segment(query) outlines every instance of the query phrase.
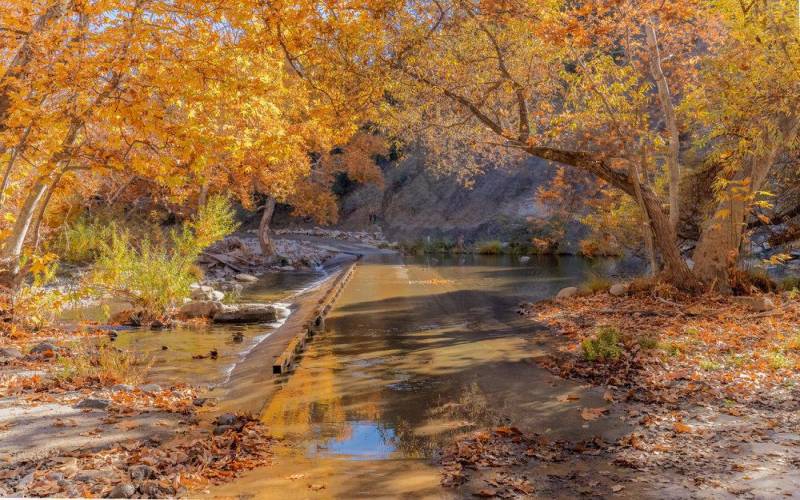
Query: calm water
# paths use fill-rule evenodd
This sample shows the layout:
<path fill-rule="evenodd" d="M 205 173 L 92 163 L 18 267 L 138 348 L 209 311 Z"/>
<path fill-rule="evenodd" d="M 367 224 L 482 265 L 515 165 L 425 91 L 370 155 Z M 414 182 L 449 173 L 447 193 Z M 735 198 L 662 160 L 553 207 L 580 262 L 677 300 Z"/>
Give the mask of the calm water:
<path fill-rule="evenodd" d="M 259 415 L 281 441 L 273 467 L 254 471 L 213 494 L 292 498 L 308 498 L 310 483 L 326 485 L 319 495 L 343 498 L 372 497 L 441 497 L 438 472 L 430 463 L 440 443 L 454 434 L 506 421 L 530 431 L 571 438 L 584 431 L 589 436 L 606 424 L 602 419 L 587 425 L 580 417 L 579 406 L 603 406 L 601 394 L 551 376 L 532 361 L 551 347 L 553 341 L 542 327 L 515 314 L 518 303 L 551 297 L 561 288 L 583 281 L 588 273 L 614 274 L 613 263 L 590 264 L 575 257 L 540 257 L 522 266 L 515 258 L 480 256 L 405 258 L 373 255 L 360 264 L 328 320 L 325 333 L 316 338 L 293 373 Z M 565 404 L 556 398 L 567 393 L 581 395 L 577 402 Z"/>
<path fill-rule="evenodd" d="M 138 353 L 145 364 L 150 365 L 146 381 L 167 385 L 177 382 L 184 382 L 200 386 L 222 383 L 238 361 L 260 342 L 267 340 L 276 327 L 280 325 L 290 313 L 289 307 L 292 296 L 326 278 L 326 273 L 267 273 L 256 283 L 246 288 L 239 300 L 243 302 L 258 302 L 275 304 L 279 312 L 278 322 L 267 324 L 239 325 L 211 325 L 204 327 L 182 327 L 166 330 L 156 330 L 135 328 L 118 331 L 118 336 L 112 345 Z M 101 320 L 103 316 L 102 309 L 98 306 L 85 309 L 71 311 L 64 319 L 72 322 L 83 319 Z M 192 359 L 197 355 L 207 355 L 212 349 L 218 352 L 218 359 Z M 127 304 L 114 304 L 111 312 L 127 308 Z"/>

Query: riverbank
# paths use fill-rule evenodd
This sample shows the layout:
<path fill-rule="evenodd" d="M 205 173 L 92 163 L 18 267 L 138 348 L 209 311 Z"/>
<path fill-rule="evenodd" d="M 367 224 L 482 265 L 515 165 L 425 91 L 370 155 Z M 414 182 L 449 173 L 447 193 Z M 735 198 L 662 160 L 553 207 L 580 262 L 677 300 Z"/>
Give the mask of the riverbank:
<path fill-rule="evenodd" d="M 688 495 L 777 497 L 791 495 L 800 490 L 797 466 L 800 461 L 800 394 L 797 383 L 800 372 L 800 338 L 797 327 L 800 316 L 800 305 L 792 294 L 733 297 L 713 296 L 689 297 L 668 289 L 648 289 L 614 296 L 606 291 L 586 296 L 524 305 L 521 312 L 535 322 L 549 326 L 564 342 L 557 352 L 539 359 L 539 363 L 560 377 L 585 381 L 603 390 L 612 408 L 618 407 L 631 432 L 612 442 L 598 442 L 593 453 L 611 463 L 633 470 L 636 474 L 617 483 L 619 491 L 644 480 L 668 497 Z"/>

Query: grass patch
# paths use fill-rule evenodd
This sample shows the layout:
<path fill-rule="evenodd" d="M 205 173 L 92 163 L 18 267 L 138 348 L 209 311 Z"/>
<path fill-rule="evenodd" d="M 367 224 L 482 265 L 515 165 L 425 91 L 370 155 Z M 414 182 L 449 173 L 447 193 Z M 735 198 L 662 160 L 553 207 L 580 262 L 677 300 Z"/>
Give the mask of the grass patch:
<path fill-rule="evenodd" d="M 641 349 L 650 350 L 657 349 L 659 342 L 657 338 L 653 336 L 643 336 L 639 338 L 638 337 L 637 342 Z"/>
<path fill-rule="evenodd" d="M 95 380 L 106 386 L 122 383 L 135 384 L 141 383 L 149 365 L 131 353 L 106 344 L 91 347 L 79 346 L 71 348 L 69 356 L 58 357 L 55 374 L 56 378 L 63 381 L 76 382 Z"/>
<path fill-rule="evenodd" d="M 608 290 L 612 284 L 609 279 L 594 273 L 589 273 L 586 281 L 581 285 L 580 289 L 583 294 L 592 294 Z"/>
<path fill-rule="evenodd" d="M 623 351 L 620 332 L 615 327 L 600 327 L 595 337 L 582 340 L 581 345 L 585 359 L 592 362 L 597 361 L 615 361 L 619 359 Z"/>
<path fill-rule="evenodd" d="M 777 370 L 788 368 L 792 366 L 792 362 L 784 353 L 775 351 L 768 354 L 767 359 L 770 369 Z"/>
<path fill-rule="evenodd" d="M 704 358 L 699 361 L 699 367 L 705 371 L 714 371 L 718 370 L 722 368 L 721 364 L 707 358 Z"/>
<path fill-rule="evenodd" d="M 669 341 L 663 342 L 658 342 L 657 347 L 658 349 L 663 351 L 670 356 L 675 356 L 679 355 L 682 351 L 681 347 L 677 343 Z"/>

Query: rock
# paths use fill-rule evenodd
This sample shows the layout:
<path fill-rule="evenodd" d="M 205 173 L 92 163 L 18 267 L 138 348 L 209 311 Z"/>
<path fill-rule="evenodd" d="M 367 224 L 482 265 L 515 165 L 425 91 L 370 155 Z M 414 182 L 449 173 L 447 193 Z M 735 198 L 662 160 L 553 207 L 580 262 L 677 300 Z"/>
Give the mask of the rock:
<path fill-rule="evenodd" d="M 277 313 L 274 307 L 266 304 L 257 304 L 241 304 L 228 306 L 224 306 L 222 311 L 214 315 L 213 320 L 216 323 L 250 323 L 271 322 L 277 320 Z"/>
<path fill-rule="evenodd" d="M 54 471 L 50 471 L 45 474 L 46 479 L 47 479 L 51 481 L 57 481 L 55 482 L 62 481 L 64 478 L 64 474 L 60 472 Z"/>
<path fill-rule="evenodd" d="M 99 478 L 103 473 L 98 470 L 82 470 L 75 473 L 74 480 L 82 482 L 86 482 L 88 483 L 93 482 Z"/>
<path fill-rule="evenodd" d="M 18 359 L 24 357 L 21 351 L 17 349 L 13 348 L 0 348 L 0 358 L 14 359 Z"/>
<path fill-rule="evenodd" d="M 50 351 L 54 352 L 58 351 L 58 347 L 51 343 L 47 342 L 41 342 L 30 349 L 30 354 L 41 354 Z"/>
<path fill-rule="evenodd" d="M 160 498 L 174 496 L 175 491 L 172 487 L 165 483 L 160 483 L 155 480 L 148 480 L 139 485 L 139 491 L 144 498 Z"/>
<path fill-rule="evenodd" d="M 207 300 L 213 300 L 212 295 L 215 290 L 209 286 L 200 286 L 192 290 L 190 296 L 192 300 L 206 301 Z"/>
<path fill-rule="evenodd" d="M 146 393 L 154 393 L 161 392 L 162 389 L 160 385 L 156 384 L 146 384 L 139 387 L 140 390 Z"/>
<path fill-rule="evenodd" d="M 577 296 L 579 291 L 577 287 L 566 287 L 559 291 L 555 298 L 560 299 L 564 299 L 571 298 Z"/>
<path fill-rule="evenodd" d="M 126 384 L 119 384 L 112 386 L 111 389 L 114 392 L 131 392 L 135 389 L 132 385 Z"/>
<path fill-rule="evenodd" d="M 226 413 L 219 416 L 216 420 L 216 424 L 220 426 L 231 426 L 237 422 L 239 418 L 234 414 L 230 413 Z"/>
<path fill-rule="evenodd" d="M 243 285 L 239 283 L 233 282 L 222 282 L 217 285 L 221 291 L 230 293 L 237 294 L 241 293 L 243 289 Z"/>
<path fill-rule="evenodd" d="M 132 480 L 137 481 L 142 481 L 147 479 L 151 479 L 156 477 L 156 471 L 152 467 L 145 465 L 134 465 L 128 468 L 128 473 Z"/>
<path fill-rule="evenodd" d="M 519 262 L 523 264 L 527 263 L 531 260 L 530 256 L 522 256 L 519 258 Z"/>
<path fill-rule="evenodd" d="M 92 398 L 86 398 L 80 402 L 75 406 L 76 408 L 87 409 L 106 409 L 110 405 L 110 401 L 106 399 Z"/>
<path fill-rule="evenodd" d="M 21 478 L 17 483 L 16 488 L 18 492 L 27 490 L 29 486 L 33 483 L 34 477 L 34 473 L 32 472 Z"/>
<path fill-rule="evenodd" d="M 136 488 L 133 484 L 129 483 L 121 483 L 114 487 L 109 494 L 109 498 L 129 498 L 133 497 L 136 493 Z"/>
<path fill-rule="evenodd" d="M 210 298 L 211 300 L 216 302 L 220 302 L 225 298 L 225 294 L 221 291 L 219 291 L 215 290 L 211 292 L 211 296 Z"/>
<path fill-rule="evenodd" d="M 288 265 L 286 266 L 279 266 L 277 269 L 281 271 L 291 272 L 296 270 L 294 266 Z"/>
<path fill-rule="evenodd" d="M 207 300 L 203 300 L 199 301 L 193 301 L 183 305 L 178 312 L 178 316 L 183 319 L 204 318 L 212 318 L 222 310 L 223 306 L 220 302 Z"/>
<path fill-rule="evenodd" d="M 239 273 L 234 276 L 234 279 L 241 282 L 249 283 L 258 281 L 258 278 L 252 275 L 244 273 Z"/>
<path fill-rule="evenodd" d="M 628 294 L 628 286 L 624 284 L 618 283 L 613 285 L 609 289 L 609 294 L 613 296 L 618 297 Z"/>
<path fill-rule="evenodd" d="M 233 429 L 233 427 L 229 425 L 218 425 L 214 427 L 213 432 L 214 435 L 220 435 L 224 434 L 229 430 Z"/>
<path fill-rule="evenodd" d="M 750 296 L 734 297 L 733 300 L 747 308 L 753 312 L 765 312 L 773 310 L 775 306 L 771 299 L 765 296 L 758 295 L 760 296 Z"/>

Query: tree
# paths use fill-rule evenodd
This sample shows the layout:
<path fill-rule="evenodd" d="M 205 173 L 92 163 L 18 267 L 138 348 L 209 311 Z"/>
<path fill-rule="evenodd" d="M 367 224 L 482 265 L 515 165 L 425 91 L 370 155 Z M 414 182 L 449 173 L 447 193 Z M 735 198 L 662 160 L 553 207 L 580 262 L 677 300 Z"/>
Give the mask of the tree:
<path fill-rule="evenodd" d="M 257 191 L 281 201 L 289 200 L 297 191 L 309 192 L 308 183 L 313 176 L 312 153 L 347 143 L 360 121 L 359 114 L 346 98 L 350 93 L 339 91 L 341 98 L 329 99 L 338 88 L 313 86 L 294 69 L 278 37 L 271 32 L 263 5 L 254 1 L 212 2 L 197 0 L 114 0 L 37 2 L 4 0 L 0 17 L 0 54 L 5 65 L 0 84 L 0 160 L 4 166 L 0 231 L 0 284 L 13 289 L 26 274 L 19 263 L 35 241 L 30 232 L 48 218 L 48 207 L 71 197 L 66 186 L 84 201 L 107 189 L 114 191 L 129 188 L 134 180 L 150 187 L 153 196 L 162 196 L 174 204 L 207 197 L 209 191 L 231 191 L 248 207 Z M 327 205 L 308 202 L 305 212 L 329 210 Z"/>
<path fill-rule="evenodd" d="M 662 276 L 683 289 L 697 289 L 702 285 L 728 289 L 731 266 L 737 259 L 746 218 L 777 158 L 797 146 L 797 111 L 800 99 L 797 65 L 800 58 L 796 4 L 788 0 L 773 2 L 705 1 L 608 1 L 441 0 L 402 2 L 386 1 L 366 6 L 356 2 L 325 2 L 325 9 L 361 10 L 365 17 L 384 20 L 370 66 L 383 81 L 392 110 L 383 117 L 398 132 L 413 123 L 430 144 L 438 144 L 443 159 L 451 149 L 475 151 L 476 157 L 511 162 L 526 154 L 589 172 L 635 200 L 646 222 L 645 239 L 652 238 L 664 267 Z M 680 179 L 713 163 L 718 166 L 708 181 L 717 197 L 699 212 L 702 230 L 691 269 L 680 252 L 677 231 Z M 319 46 L 330 47 L 331 66 L 346 67 L 355 59 L 347 49 L 372 34 L 342 29 L 327 31 Z"/>

